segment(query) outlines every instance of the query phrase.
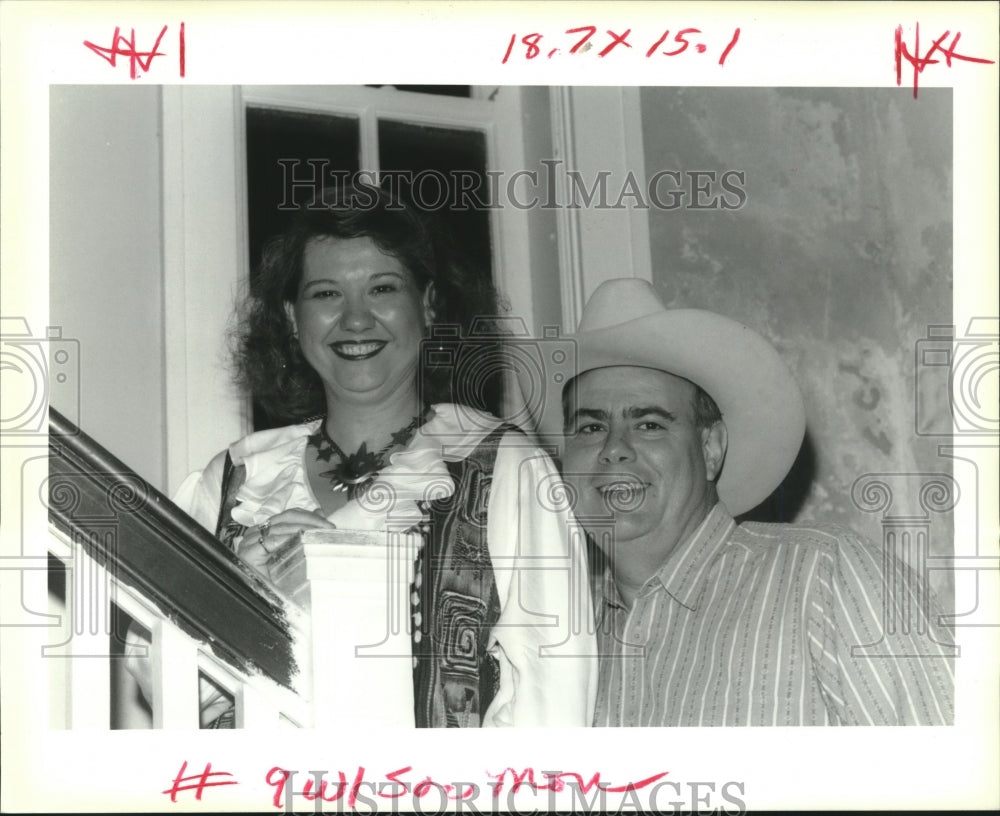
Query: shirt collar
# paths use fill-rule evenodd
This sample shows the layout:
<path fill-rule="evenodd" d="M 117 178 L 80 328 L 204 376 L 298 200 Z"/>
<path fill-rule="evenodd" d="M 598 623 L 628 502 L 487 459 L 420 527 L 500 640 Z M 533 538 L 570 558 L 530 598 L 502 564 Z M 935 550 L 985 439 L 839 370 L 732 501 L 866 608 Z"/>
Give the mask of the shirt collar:
<path fill-rule="evenodd" d="M 647 581 L 646 585 L 660 584 L 672 598 L 693 611 L 697 609 L 705 587 L 705 582 L 708 572 L 728 541 L 736 524 L 722 503 L 718 501 L 693 534 L 679 544 L 668 556 L 661 568 Z M 599 606 L 598 613 L 602 621 L 607 607 L 625 608 L 615 583 L 612 570 L 605 563 L 603 569 L 592 577 L 595 597 L 604 600 Z"/>
<path fill-rule="evenodd" d="M 614 574 L 609 565 L 605 563 L 601 574 L 597 575 L 594 580 L 595 590 L 607 605 L 624 608 L 624 603 L 618 591 L 617 586 L 614 580 Z"/>

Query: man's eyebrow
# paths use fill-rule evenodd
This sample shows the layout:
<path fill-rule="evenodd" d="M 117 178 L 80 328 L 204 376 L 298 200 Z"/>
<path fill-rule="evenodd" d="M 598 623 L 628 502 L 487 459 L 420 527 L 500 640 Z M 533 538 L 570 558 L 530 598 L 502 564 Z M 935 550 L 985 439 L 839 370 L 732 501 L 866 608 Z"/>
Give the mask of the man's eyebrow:
<path fill-rule="evenodd" d="M 567 423 L 567 427 L 571 426 L 581 419 L 589 419 L 606 421 L 609 416 L 608 412 L 598 409 L 581 408 L 570 414 Z"/>
<path fill-rule="evenodd" d="M 629 419 L 635 419 L 647 416 L 657 416 L 668 422 L 675 422 L 676 416 L 672 413 L 659 406 L 636 406 L 627 409 L 623 412 L 625 417 Z"/>

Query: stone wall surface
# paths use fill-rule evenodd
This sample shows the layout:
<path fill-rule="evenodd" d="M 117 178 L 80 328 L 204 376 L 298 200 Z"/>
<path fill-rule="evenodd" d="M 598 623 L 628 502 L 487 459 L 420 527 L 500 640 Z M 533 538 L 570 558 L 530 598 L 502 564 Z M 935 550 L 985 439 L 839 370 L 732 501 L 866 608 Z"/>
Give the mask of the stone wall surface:
<path fill-rule="evenodd" d="M 744 172 L 745 203 L 737 209 L 694 209 L 691 195 L 678 209 L 649 208 L 654 284 L 668 306 L 711 309 L 744 322 L 774 342 L 797 376 L 806 399 L 808 436 L 791 475 L 770 500 L 750 515 L 763 521 L 820 519 L 849 525 L 879 542 L 887 531 L 928 534 L 930 555 L 952 554 L 952 518 L 934 485 L 950 486 L 951 461 L 937 454 L 942 438 L 917 434 L 917 404 L 923 426 L 950 426 L 946 376 L 917 367 L 916 346 L 932 327 L 952 323 L 952 103 L 950 89 L 923 90 L 917 101 L 904 89 L 645 88 L 641 91 L 646 179 L 662 170 Z M 949 571 L 932 570 L 931 583 L 949 603 L 954 581 Z M 904 529 L 887 523 L 901 514 L 914 518 Z"/>

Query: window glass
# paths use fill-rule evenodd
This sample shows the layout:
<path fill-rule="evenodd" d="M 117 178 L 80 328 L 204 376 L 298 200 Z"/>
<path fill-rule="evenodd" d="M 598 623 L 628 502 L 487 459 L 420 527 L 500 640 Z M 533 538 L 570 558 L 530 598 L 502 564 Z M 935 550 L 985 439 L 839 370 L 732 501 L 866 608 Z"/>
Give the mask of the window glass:
<path fill-rule="evenodd" d="M 419 207 L 432 212 L 477 272 L 490 276 L 492 271 L 489 210 L 490 195 L 487 186 L 487 156 L 485 135 L 482 131 L 439 127 L 383 119 L 378 125 L 379 152 L 382 171 L 404 171 L 399 175 L 400 187 Z"/>
<path fill-rule="evenodd" d="M 262 248 L 266 241 L 284 229 L 295 205 L 305 203 L 313 197 L 315 188 L 307 183 L 314 178 L 330 181 L 329 171 L 357 172 L 359 168 L 360 130 L 357 117 L 287 111 L 267 108 L 248 107 L 246 117 L 248 213 L 250 269 L 257 269 Z"/>

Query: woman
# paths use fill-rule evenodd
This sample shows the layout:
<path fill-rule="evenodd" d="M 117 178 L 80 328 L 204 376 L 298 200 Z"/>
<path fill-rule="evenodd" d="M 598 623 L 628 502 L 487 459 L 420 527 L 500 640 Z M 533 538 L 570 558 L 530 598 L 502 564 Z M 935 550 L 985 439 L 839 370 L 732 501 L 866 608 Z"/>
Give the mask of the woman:
<path fill-rule="evenodd" d="M 365 499 L 386 484 L 396 497 L 392 518 L 423 534 L 412 595 L 415 721 L 419 727 L 499 725 L 590 725 L 595 683 L 593 635 L 568 631 L 572 585 L 565 570 L 527 568 L 540 557 L 556 558 L 579 573 L 586 569 L 583 551 L 568 543 L 566 513 L 539 505 L 538 495 L 556 476 L 551 462 L 514 427 L 454 400 L 464 389 L 453 354 L 444 366 L 422 365 L 421 342 L 434 325 L 468 328 L 475 317 L 497 312 L 492 287 L 472 283 L 442 252 L 419 214 L 372 187 L 337 190 L 336 206 L 309 206 L 265 251 L 253 298 L 241 329 L 238 357 L 243 381 L 269 416 L 293 423 L 245 437 L 184 483 L 175 501 L 265 575 L 269 557 L 305 529 L 384 527 L 387 515 Z M 589 620 L 589 598 L 571 600 L 585 604 L 583 620 Z M 426 356 L 434 361 L 433 342 Z"/>

